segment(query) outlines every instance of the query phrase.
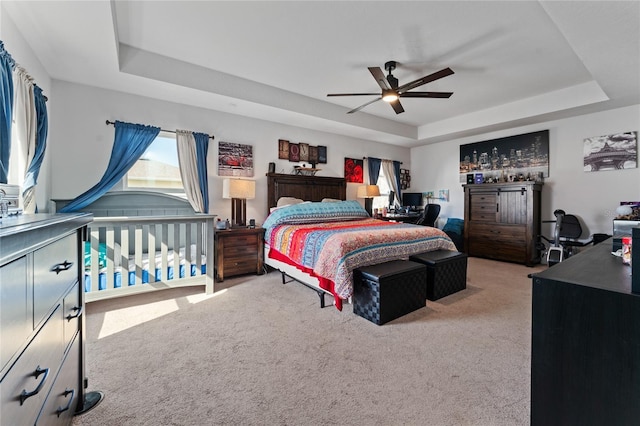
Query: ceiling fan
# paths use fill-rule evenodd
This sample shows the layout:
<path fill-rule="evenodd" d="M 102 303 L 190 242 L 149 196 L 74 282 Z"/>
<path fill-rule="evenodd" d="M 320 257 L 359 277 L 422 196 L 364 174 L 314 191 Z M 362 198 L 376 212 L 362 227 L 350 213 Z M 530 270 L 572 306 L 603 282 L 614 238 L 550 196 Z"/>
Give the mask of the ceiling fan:
<path fill-rule="evenodd" d="M 379 97 L 347 112 L 348 113 L 354 113 L 371 104 L 381 99 L 389 103 L 397 114 L 405 112 L 400 102 L 400 98 L 448 98 L 454 93 L 450 92 L 408 92 L 410 90 L 455 73 L 450 68 L 446 68 L 408 83 L 399 86 L 399 81 L 391 74 L 397 65 L 396 61 L 389 61 L 385 63 L 385 68 L 388 72 L 386 78 L 380 67 L 367 67 L 382 90 L 382 93 L 350 93 L 328 94 L 327 97 L 338 96 L 377 96 Z"/>

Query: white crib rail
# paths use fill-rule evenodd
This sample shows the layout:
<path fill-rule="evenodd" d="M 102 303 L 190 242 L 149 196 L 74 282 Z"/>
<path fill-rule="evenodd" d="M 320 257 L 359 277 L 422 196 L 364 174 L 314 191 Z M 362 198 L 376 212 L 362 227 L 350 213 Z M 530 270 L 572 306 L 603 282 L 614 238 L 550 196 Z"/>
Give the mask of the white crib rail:
<path fill-rule="evenodd" d="M 90 246 L 90 265 L 85 265 L 85 275 L 90 275 L 90 288 L 85 288 L 85 301 L 89 302 L 162 289 L 187 286 L 204 285 L 207 295 L 214 292 L 214 215 L 197 214 L 188 216 L 96 217 L 89 226 L 88 235 Z M 100 245 L 106 248 L 106 260 L 103 254 L 103 265 L 100 265 Z M 135 282 L 129 283 L 129 269 L 135 269 Z M 147 262 L 148 282 L 143 283 L 143 273 Z M 156 281 L 155 272 L 156 261 L 160 269 L 160 279 Z M 115 274 L 120 271 L 121 286 L 116 285 Z M 184 277 L 180 277 L 180 268 L 181 258 L 184 263 Z M 173 278 L 168 277 L 170 266 L 173 271 Z M 195 276 L 191 274 L 192 266 L 195 266 Z M 207 272 L 202 273 L 203 262 Z M 102 278 L 103 289 L 98 288 Z M 185 251 L 181 257 L 181 248 Z"/>

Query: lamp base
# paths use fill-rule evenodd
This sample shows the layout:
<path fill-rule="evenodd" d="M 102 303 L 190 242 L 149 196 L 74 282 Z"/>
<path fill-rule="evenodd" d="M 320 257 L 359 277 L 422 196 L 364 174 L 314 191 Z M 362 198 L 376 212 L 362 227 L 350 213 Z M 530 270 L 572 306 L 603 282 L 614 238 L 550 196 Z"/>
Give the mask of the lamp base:
<path fill-rule="evenodd" d="M 372 213 L 373 198 L 366 198 L 364 199 L 365 209 L 369 215 L 369 216 L 373 216 Z"/>
<path fill-rule="evenodd" d="M 232 218 L 232 227 L 246 227 L 246 199 L 232 198 L 232 210 L 231 214 Z"/>

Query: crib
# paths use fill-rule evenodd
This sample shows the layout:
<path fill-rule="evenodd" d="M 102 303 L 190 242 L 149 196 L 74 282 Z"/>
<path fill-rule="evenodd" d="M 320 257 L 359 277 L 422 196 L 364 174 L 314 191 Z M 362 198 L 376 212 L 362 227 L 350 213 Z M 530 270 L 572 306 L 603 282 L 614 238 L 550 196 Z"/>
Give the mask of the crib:
<path fill-rule="evenodd" d="M 109 192 L 81 211 L 93 213 L 95 219 L 89 225 L 84 248 L 84 279 L 85 301 L 88 302 L 170 288 L 203 285 L 207 294 L 214 292 L 214 215 L 200 214 L 195 213 L 186 199 L 168 194 L 143 191 Z M 67 202 L 56 200 L 54 208 L 59 209 Z"/>

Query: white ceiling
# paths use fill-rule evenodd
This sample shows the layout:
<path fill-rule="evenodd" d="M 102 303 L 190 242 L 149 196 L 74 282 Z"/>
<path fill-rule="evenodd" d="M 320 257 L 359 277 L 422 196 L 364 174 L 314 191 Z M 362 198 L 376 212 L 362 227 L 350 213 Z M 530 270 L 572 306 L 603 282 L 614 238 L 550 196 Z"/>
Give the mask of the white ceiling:
<path fill-rule="evenodd" d="M 640 1 L 509 1 L 281 1 L 2 1 L 3 5 L 52 78 L 248 116 L 281 123 L 404 146 L 414 146 L 501 129 L 640 103 Z M 402 99 L 405 112 L 398 115 L 381 100 L 353 114 L 345 113 L 375 97 L 327 97 L 327 93 L 376 92 L 380 89 L 366 67 L 383 67 L 387 60 L 399 61 L 394 74 L 402 84 L 449 66 L 456 73 L 414 90 L 455 92 L 450 99 Z"/>

